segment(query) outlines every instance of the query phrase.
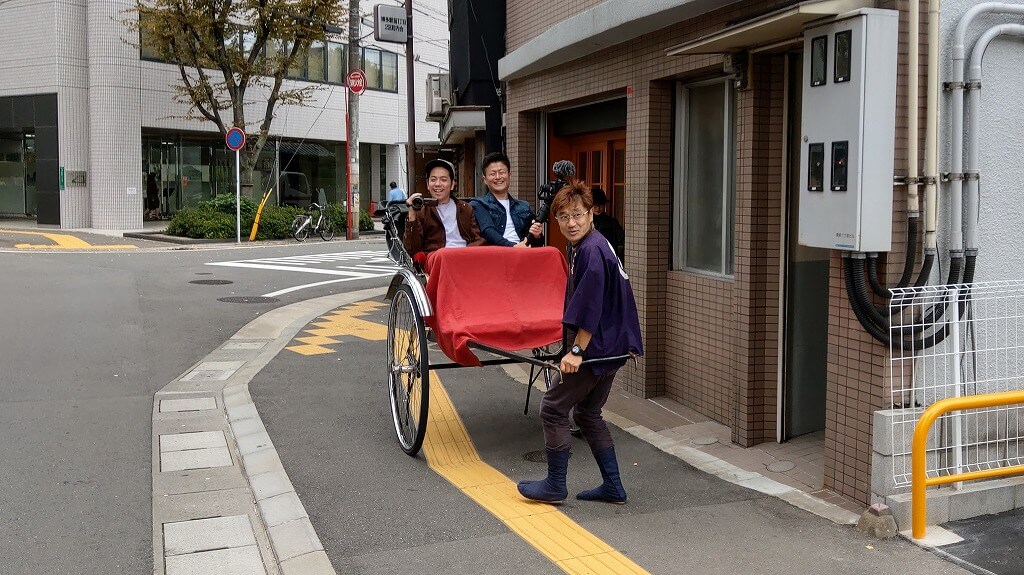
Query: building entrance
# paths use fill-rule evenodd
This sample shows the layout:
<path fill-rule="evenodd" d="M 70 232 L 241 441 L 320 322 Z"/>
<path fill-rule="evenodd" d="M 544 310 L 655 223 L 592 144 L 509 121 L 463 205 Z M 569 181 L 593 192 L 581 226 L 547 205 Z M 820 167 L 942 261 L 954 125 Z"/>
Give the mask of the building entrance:
<path fill-rule="evenodd" d="M 35 216 L 37 212 L 35 134 L 31 131 L 12 131 L 8 132 L 0 132 L 0 214 Z"/>
<path fill-rule="evenodd" d="M 798 244 L 799 198 L 799 173 L 801 138 L 802 57 L 798 53 L 787 56 L 788 93 L 787 112 L 787 128 L 788 196 L 784 232 L 785 257 L 782 371 L 782 399 L 780 441 L 822 430 L 825 426 L 826 384 L 827 380 L 828 301 L 830 250 L 802 246 Z"/>

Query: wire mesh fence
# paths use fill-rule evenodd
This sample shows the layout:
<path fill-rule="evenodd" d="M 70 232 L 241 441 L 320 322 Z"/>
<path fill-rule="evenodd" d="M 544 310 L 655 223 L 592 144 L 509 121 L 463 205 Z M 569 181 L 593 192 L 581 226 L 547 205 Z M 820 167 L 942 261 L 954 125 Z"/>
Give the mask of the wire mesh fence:
<path fill-rule="evenodd" d="M 889 311 L 891 316 L 890 375 L 886 385 L 892 413 L 893 479 L 897 487 L 909 486 L 911 478 L 910 450 L 916 424 L 924 409 L 944 398 L 1024 389 L 1024 281 L 1001 281 L 958 285 L 928 286 L 894 289 Z M 929 432 L 926 459 L 928 477 L 1018 465 L 1024 461 L 1022 413 L 1023 405 L 1008 406 L 951 412 L 940 416 Z"/>

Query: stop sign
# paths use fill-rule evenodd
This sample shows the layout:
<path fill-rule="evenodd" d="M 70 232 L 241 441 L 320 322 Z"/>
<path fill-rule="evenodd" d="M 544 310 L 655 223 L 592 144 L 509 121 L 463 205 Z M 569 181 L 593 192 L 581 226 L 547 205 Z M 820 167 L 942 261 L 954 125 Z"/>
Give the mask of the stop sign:
<path fill-rule="evenodd" d="M 357 94 L 361 94 L 365 91 L 367 82 L 365 73 L 360 69 L 354 69 L 349 71 L 346 77 L 346 83 L 351 91 Z"/>

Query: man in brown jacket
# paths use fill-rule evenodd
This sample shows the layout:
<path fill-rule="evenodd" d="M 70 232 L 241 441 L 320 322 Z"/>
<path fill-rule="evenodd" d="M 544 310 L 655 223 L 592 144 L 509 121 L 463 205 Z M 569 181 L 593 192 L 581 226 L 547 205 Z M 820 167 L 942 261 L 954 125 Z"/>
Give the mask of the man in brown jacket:
<path fill-rule="evenodd" d="M 424 205 L 418 210 L 411 208 L 423 194 L 417 193 L 411 194 L 405 203 L 410 207 L 404 235 L 404 244 L 409 254 L 415 256 L 418 252 L 428 253 L 444 247 L 460 247 L 484 245 L 485 241 L 482 237 L 475 219 L 473 208 L 466 202 L 450 197 L 455 181 L 454 167 L 447 161 L 440 159 L 428 161 L 425 167 L 428 191 L 437 202 L 436 206 Z"/>

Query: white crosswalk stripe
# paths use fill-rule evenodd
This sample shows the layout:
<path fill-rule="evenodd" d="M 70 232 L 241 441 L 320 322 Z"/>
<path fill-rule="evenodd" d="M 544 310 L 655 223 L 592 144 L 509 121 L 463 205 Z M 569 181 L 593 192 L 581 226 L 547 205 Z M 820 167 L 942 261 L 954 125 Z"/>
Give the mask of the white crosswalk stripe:
<path fill-rule="evenodd" d="M 205 265 L 239 268 L 244 268 L 291 272 L 302 274 L 317 274 L 335 277 L 335 279 L 287 288 L 265 295 L 271 297 L 305 288 L 334 283 L 387 276 L 395 273 L 397 266 L 386 257 L 386 251 L 363 251 L 302 255 L 219 262 L 209 262 Z"/>

